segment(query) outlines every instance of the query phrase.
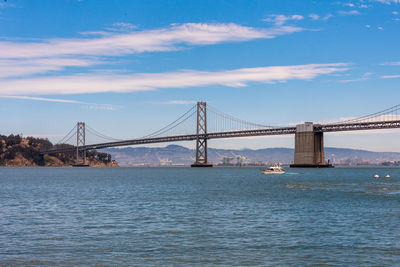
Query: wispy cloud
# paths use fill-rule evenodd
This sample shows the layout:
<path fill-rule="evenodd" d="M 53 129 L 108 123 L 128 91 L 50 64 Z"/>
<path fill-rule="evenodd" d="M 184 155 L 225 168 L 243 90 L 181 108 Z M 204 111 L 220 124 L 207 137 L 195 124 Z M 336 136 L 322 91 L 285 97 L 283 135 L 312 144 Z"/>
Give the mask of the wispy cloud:
<path fill-rule="evenodd" d="M 34 97 L 30 96 L 12 95 L 0 95 L 0 98 L 14 99 L 27 100 L 35 101 L 54 102 L 59 103 L 76 104 L 80 104 L 89 109 L 114 110 L 119 108 L 121 108 L 116 106 L 107 104 L 103 104 L 91 103 L 73 100 L 54 98 Z"/>
<path fill-rule="evenodd" d="M 321 20 L 326 21 L 331 18 L 334 17 L 332 14 L 327 14 L 327 15 L 321 18 Z"/>
<path fill-rule="evenodd" d="M 133 25 L 125 23 L 117 23 L 113 26 L 129 30 L 129 32 L 96 32 L 84 33 L 86 37 L 66 39 L 45 39 L 37 41 L 0 41 L 0 78 L 11 77 L 44 73 L 48 71 L 59 71 L 67 67 L 87 67 L 104 62 L 105 57 L 126 55 L 139 53 L 169 51 L 182 49 L 189 46 L 210 45 L 226 42 L 238 42 L 259 39 L 271 39 L 278 36 L 302 31 L 305 29 L 298 27 L 281 25 L 266 29 L 261 29 L 243 26 L 232 23 L 221 24 L 191 23 L 173 25 L 165 28 L 150 30 L 132 31 Z"/>
<path fill-rule="evenodd" d="M 123 22 L 116 22 L 118 23 L 113 23 L 111 28 L 107 28 L 107 30 L 116 31 L 125 32 L 129 32 L 133 31 L 136 27 L 135 25 L 129 23 Z"/>
<path fill-rule="evenodd" d="M 287 21 L 295 21 L 302 20 L 305 18 L 301 15 L 296 14 L 294 15 L 284 15 L 280 14 L 278 15 L 270 15 L 268 18 L 264 19 L 264 21 L 269 22 L 271 22 L 278 26 L 284 25 Z"/>
<path fill-rule="evenodd" d="M 84 102 L 72 100 L 60 99 L 47 98 L 39 97 L 24 96 L 8 95 L 0 95 L 0 98 L 16 99 L 29 100 L 39 101 L 52 102 L 64 103 L 81 104 L 85 104 Z"/>
<path fill-rule="evenodd" d="M 92 59 L 64 58 L 34 58 L 32 59 L 26 59 L 22 60 L 18 59 L 0 59 L 0 78 L 24 76 L 35 74 L 45 73 L 51 71 L 57 71 L 61 70 L 66 67 L 87 67 L 100 62 L 97 60 Z"/>
<path fill-rule="evenodd" d="M 352 79 L 340 80 L 340 82 L 342 82 L 346 83 L 350 82 L 365 81 L 371 79 L 371 77 L 375 74 L 371 72 L 366 72 L 359 78 Z"/>
<path fill-rule="evenodd" d="M 369 1 L 378 2 L 389 5 L 393 3 L 396 4 L 400 3 L 400 0 L 371 0 Z"/>
<path fill-rule="evenodd" d="M 400 75 L 384 75 L 380 77 L 384 79 L 389 79 L 400 78 Z"/>
<path fill-rule="evenodd" d="M 82 106 L 83 108 L 91 110 L 103 110 L 112 111 L 123 108 L 120 106 L 113 105 L 107 104 L 102 104 L 90 103 L 86 103 L 84 102 Z"/>
<path fill-rule="evenodd" d="M 0 9 L 8 8 L 11 7 L 15 7 L 15 5 L 10 3 L 7 3 L 5 0 L 4 2 L 0 2 Z"/>
<path fill-rule="evenodd" d="M 185 23 L 187 24 L 175 25 L 163 29 L 136 31 L 128 33 L 118 34 L 96 38 L 54 39 L 49 39 L 38 42 L 0 42 L 0 59 L 21 58 L 35 58 L 56 57 L 76 55 L 85 56 L 119 56 L 136 53 L 168 51 L 179 49 L 181 45 L 207 45 L 225 42 L 235 42 L 266 38 L 274 38 L 277 36 L 302 31 L 302 28 L 285 26 L 266 29 L 258 29 L 239 25 L 232 23 L 222 24 Z"/>
<path fill-rule="evenodd" d="M 33 95 L 78 94 L 93 93 L 116 92 L 125 92 L 146 91 L 167 88 L 184 88 L 202 86 L 218 85 L 232 87 L 244 87 L 251 82 L 272 83 L 283 82 L 291 80 L 310 80 L 321 75 L 347 71 L 349 63 L 334 63 L 332 64 L 316 64 L 246 68 L 214 72 L 205 71 L 187 70 L 175 72 L 159 73 L 125 74 L 103 74 L 99 73 L 83 75 L 57 76 L 10 80 L 0 81 L 0 94 L 5 95 Z"/>
<path fill-rule="evenodd" d="M 324 16 L 323 17 L 317 14 L 309 14 L 308 17 L 313 20 L 319 20 L 326 21 L 333 17 L 333 15 L 332 14 L 328 14 Z"/>
<path fill-rule="evenodd" d="M 380 65 L 385 66 L 400 66 L 400 62 L 383 62 L 385 63 L 381 63 Z"/>
<path fill-rule="evenodd" d="M 307 16 L 313 20 L 317 20 L 321 17 L 319 15 L 315 14 L 310 14 Z"/>
<path fill-rule="evenodd" d="M 357 2 L 358 1 L 356 1 L 344 3 L 337 2 L 337 4 L 339 4 L 345 7 L 353 8 L 357 8 L 362 9 L 370 7 L 365 3 L 365 1 L 363 0 L 361 0 Z"/>
<path fill-rule="evenodd" d="M 341 16 L 355 15 L 359 15 L 360 13 L 359 11 L 355 10 L 346 11 L 340 10 L 339 12 L 338 10 L 338 14 L 343 15 Z"/>

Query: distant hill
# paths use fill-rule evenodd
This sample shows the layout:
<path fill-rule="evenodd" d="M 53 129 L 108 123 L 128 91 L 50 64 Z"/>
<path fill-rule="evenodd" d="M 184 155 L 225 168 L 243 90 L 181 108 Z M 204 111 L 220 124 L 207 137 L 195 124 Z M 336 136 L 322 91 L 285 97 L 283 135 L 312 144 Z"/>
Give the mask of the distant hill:
<path fill-rule="evenodd" d="M 176 145 L 171 145 L 161 148 L 136 147 L 118 148 L 112 148 L 101 150 L 107 153 L 111 154 L 113 158 L 122 166 L 134 166 L 147 165 L 151 166 L 166 165 L 189 165 L 193 163 L 195 158 L 195 150 Z M 215 164 L 225 162 L 230 162 L 232 164 L 240 163 L 244 164 L 255 163 L 271 164 L 276 163 L 288 164 L 293 162 L 294 149 L 288 148 L 269 148 L 253 150 L 249 149 L 236 150 L 232 149 L 220 149 L 208 148 L 209 161 Z M 392 152 L 376 152 L 361 150 L 338 148 L 328 148 L 325 148 L 325 157 L 335 164 L 348 165 L 356 165 L 379 164 L 390 161 L 400 161 L 400 153 Z"/>

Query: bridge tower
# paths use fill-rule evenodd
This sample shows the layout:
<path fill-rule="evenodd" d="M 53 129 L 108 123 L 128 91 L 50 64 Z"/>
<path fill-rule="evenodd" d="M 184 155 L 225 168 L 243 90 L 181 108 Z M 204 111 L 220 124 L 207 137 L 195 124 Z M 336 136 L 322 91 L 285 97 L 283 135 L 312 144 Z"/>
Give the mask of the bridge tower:
<path fill-rule="evenodd" d="M 303 124 L 296 125 L 295 141 L 294 164 L 290 165 L 290 167 L 317 168 L 334 167 L 330 164 L 326 164 L 324 155 L 323 132 L 319 128 L 320 125 L 316 124 L 315 125 L 311 122 L 306 122 Z"/>
<path fill-rule="evenodd" d="M 190 166 L 192 167 L 213 167 L 211 166 L 213 165 L 208 162 L 207 151 L 207 111 L 206 102 L 197 102 L 197 129 L 196 133 L 197 137 L 196 142 L 196 158 L 195 162 Z"/>
<path fill-rule="evenodd" d="M 78 167 L 83 166 L 88 166 L 86 163 L 86 149 L 80 150 L 79 147 L 81 146 L 85 146 L 85 123 L 83 122 L 78 122 L 77 125 L 77 135 L 76 154 L 76 164 L 72 166 Z"/>

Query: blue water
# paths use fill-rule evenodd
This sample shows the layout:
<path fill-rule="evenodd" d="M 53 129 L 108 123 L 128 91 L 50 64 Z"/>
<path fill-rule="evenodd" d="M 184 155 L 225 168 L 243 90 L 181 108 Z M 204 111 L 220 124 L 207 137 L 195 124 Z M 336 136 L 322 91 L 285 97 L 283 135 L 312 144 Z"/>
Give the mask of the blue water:
<path fill-rule="evenodd" d="M 245 266 L 307 265 L 388 266 L 400 265 L 400 168 L 287 169 L 287 174 L 274 176 L 261 174 L 258 168 L 212 168 L 208 169 L 174 168 L 0 168 L 0 266 L 27 265 L 69 266 L 73 265 L 152 266 L 174 265 Z M 373 179 L 375 172 L 383 176 L 389 172 L 391 178 Z"/>

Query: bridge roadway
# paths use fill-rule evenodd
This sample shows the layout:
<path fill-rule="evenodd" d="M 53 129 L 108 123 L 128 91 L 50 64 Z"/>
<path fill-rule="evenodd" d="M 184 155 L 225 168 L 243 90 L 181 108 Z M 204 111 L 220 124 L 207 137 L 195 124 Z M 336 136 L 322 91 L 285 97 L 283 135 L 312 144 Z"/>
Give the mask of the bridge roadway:
<path fill-rule="evenodd" d="M 79 146 L 78 150 L 88 150 L 133 145 L 137 145 L 168 142 L 187 141 L 191 141 L 196 140 L 198 136 L 194 133 L 189 135 L 181 135 L 160 137 L 136 139 L 103 143 L 81 146 Z M 362 130 L 381 129 L 400 128 L 400 120 L 388 121 L 368 122 L 335 124 L 314 124 L 314 130 L 318 132 L 330 132 L 349 131 Z M 205 135 L 199 135 L 200 138 L 214 139 L 229 138 L 241 137 L 258 136 L 277 135 L 296 134 L 296 127 L 277 127 L 275 128 L 271 128 L 251 130 L 232 131 L 208 133 Z M 68 152 L 76 152 L 76 146 L 70 146 L 68 147 L 51 149 L 49 150 L 41 151 L 42 154 L 61 153 Z"/>

